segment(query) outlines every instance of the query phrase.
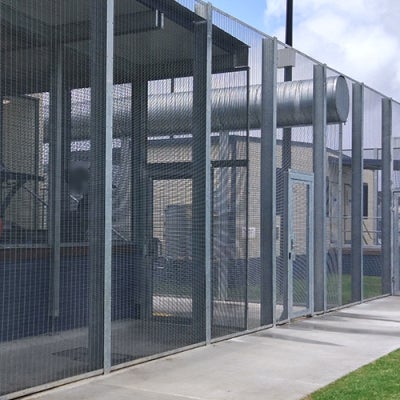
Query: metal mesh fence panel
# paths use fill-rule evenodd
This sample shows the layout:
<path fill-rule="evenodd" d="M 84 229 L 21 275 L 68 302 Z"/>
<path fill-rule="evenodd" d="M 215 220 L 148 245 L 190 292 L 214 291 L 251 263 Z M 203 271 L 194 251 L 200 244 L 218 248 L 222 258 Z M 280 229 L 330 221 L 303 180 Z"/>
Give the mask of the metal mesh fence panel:
<path fill-rule="evenodd" d="M 310 282 L 312 278 L 310 267 L 310 242 L 312 238 L 310 234 L 311 228 L 309 222 L 309 215 L 312 211 L 310 207 L 311 195 L 310 189 L 308 185 L 302 182 L 293 182 L 289 187 L 290 192 L 289 196 L 290 200 L 288 201 L 289 207 L 290 233 L 293 240 L 293 245 L 291 248 L 291 255 L 292 265 L 289 271 L 289 305 L 292 309 L 289 315 L 303 315 L 310 313 L 310 297 L 311 287 Z"/>
<path fill-rule="evenodd" d="M 296 269 L 302 269 L 296 262 L 293 266 L 293 276 L 289 278 L 288 263 L 288 254 L 287 249 L 289 248 L 288 215 L 293 211 L 296 215 L 296 210 L 292 210 L 294 205 L 288 203 L 288 185 L 287 178 L 289 170 L 305 173 L 313 173 L 313 134 L 312 127 L 308 126 L 301 126 L 299 127 L 287 127 L 278 129 L 277 138 L 277 164 L 276 187 L 277 232 L 276 263 L 276 320 L 281 321 L 286 320 L 289 314 L 288 311 L 289 304 L 295 303 L 294 299 L 289 299 L 291 291 L 289 287 L 289 282 L 293 277 L 293 285 L 296 285 L 296 297 L 306 297 L 310 289 L 310 283 L 311 276 L 308 277 L 306 286 L 303 280 L 301 284 L 295 284 L 296 276 L 302 273 Z M 291 69 L 291 76 L 292 80 L 310 80 L 312 86 L 313 72 L 313 62 L 297 52 L 296 54 L 296 66 Z M 278 71 L 278 84 L 285 80 L 284 68 Z M 301 242 L 303 239 L 301 233 L 297 239 Z M 307 211 L 302 210 L 302 215 Z"/>
<path fill-rule="evenodd" d="M 313 291 L 326 295 L 328 309 L 352 302 L 352 276 L 356 266 L 352 265 L 352 173 L 356 164 L 352 157 L 352 113 L 344 125 L 329 125 L 326 132 L 326 205 L 314 198 L 315 150 L 312 98 L 314 61 L 299 53 L 282 52 L 286 46 L 278 43 L 277 104 L 276 177 L 276 273 L 274 285 L 268 281 L 273 265 L 261 265 L 261 249 L 271 243 L 261 243 L 261 177 L 263 173 L 261 128 L 263 39 L 267 37 L 200 0 L 114 0 L 0 0 L 2 54 L 0 92 L 0 397 L 42 385 L 69 381 L 115 368 L 265 325 L 265 307 L 275 308 L 276 322 L 312 313 Z M 382 294 L 382 190 L 381 95 L 365 88 L 363 168 L 363 289 L 365 299 Z M 393 101 L 394 270 L 395 290 L 399 293 L 400 137 L 400 105 Z M 321 267 L 313 264 L 313 208 L 326 206 L 326 288 L 314 288 L 313 268 L 320 273 Z M 302 116 L 293 99 L 300 93 L 308 95 L 308 117 Z M 272 301 L 263 291 L 275 291 L 277 296 Z M 353 81 L 347 79 L 351 102 Z M 328 69 L 328 78 L 339 74 Z"/>
<path fill-rule="evenodd" d="M 242 48 L 235 73 L 214 75 L 213 90 L 225 90 L 224 97 L 220 95 L 217 99 L 215 111 L 213 108 L 212 121 L 219 121 L 219 130 L 213 129 L 213 138 L 218 144 L 218 153 L 213 146 L 214 184 L 213 223 L 213 338 L 260 326 L 260 196 L 260 121 L 256 111 L 256 105 L 260 101 L 261 67 L 261 48 L 262 36 L 245 25 L 231 18 L 219 10 L 213 9 L 213 24 L 223 31 L 232 35 L 242 42 Z M 228 125 L 224 130 L 224 121 Z"/>
<path fill-rule="evenodd" d="M 400 159 L 400 104 L 396 102 L 393 102 L 392 130 L 393 136 L 393 164 L 394 162 L 392 180 L 393 184 L 393 189 L 396 190 L 400 187 L 400 180 L 399 167 L 397 164 Z"/>
<path fill-rule="evenodd" d="M 0 395 L 68 378 L 98 369 L 97 360 L 103 356 L 90 348 L 88 330 L 90 250 L 88 245 L 89 171 L 91 140 L 89 130 L 78 125 L 77 118 L 90 115 L 90 81 L 88 44 L 90 40 L 89 2 L 1 1 L 2 62 L 1 79 L 2 83 L 0 171 L 1 182 L 0 285 L 1 298 L 0 307 Z M 79 35 L 75 30 L 78 19 L 80 26 Z"/>
<path fill-rule="evenodd" d="M 381 139 L 382 125 L 382 96 L 378 94 L 370 89 L 366 88 L 364 96 L 364 124 L 363 155 L 364 159 L 363 182 L 363 294 L 364 299 L 375 297 L 382 294 L 382 248 L 381 225 L 382 216 L 381 212 L 382 206 L 382 157 L 381 153 L 382 143 Z"/>
<path fill-rule="evenodd" d="M 154 11 L 135 2 L 116 1 L 116 19 L 128 16 L 128 24 L 136 33 L 115 38 L 114 68 L 126 82 L 119 91 L 114 90 L 114 141 L 118 141 L 119 148 L 114 150 L 113 166 L 114 172 L 114 190 L 113 227 L 120 235 L 113 234 L 113 283 L 112 364 L 117 365 L 184 347 L 205 340 L 205 319 L 200 306 L 205 309 L 204 284 L 205 274 L 204 265 L 199 265 L 199 249 L 204 248 L 205 235 L 201 235 L 206 197 L 199 201 L 199 190 L 203 190 L 204 151 L 196 135 L 204 135 L 195 124 L 201 117 L 194 90 L 203 91 L 206 84 L 195 71 L 206 67 L 206 58 L 201 59 L 197 48 L 202 46 L 206 32 L 199 28 L 202 20 L 191 11 L 173 6 L 164 13 L 161 25 L 141 32 L 141 22 L 136 13 L 154 13 Z"/>
<path fill-rule="evenodd" d="M 392 256 L 394 284 L 394 294 L 400 294 L 400 190 L 400 174 L 399 170 L 400 162 L 400 104 L 393 101 L 392 131 L 393 137 L 392 142 L 393 148 L 392 152 L 393 156 L 393 170 L 392 174 L 393 200 L 393 252 Z"/>
<path fill-rule="evenodd" d="M 326 287 L 327 307 L 330 308 L 340 306 L 342 302 L 341 296 L 342 286 L 342 219 L 341 214 L 342 198 L 342 156 L 341 152 L 342 130 L 342 126 L 334 125 L 327 127 L 327 141 L 326 145 L 327 157 L 326 199 L 326 242 L 327 246 L 326 255 Z"/>
<path fill-rule="evenodd" d="M 343 240 L 342 253 L 342 281 L 341 285 L 342 297 L 342 304 L 346 304 L 351 303 L 352 298 L 351 293 L 352 250 L 352 231 L 351 224 L 352 202 L 352 107 L 350 107 L 350 112 L 347 122 L 343 125 L 342 142 L 342 193 L 341 197 L 342 205 L 341 209 L 342 221 L 342 236 Z M 348 89 L 349 87 L 350 105 L 352 104 L 352 87 L 353 81 L 347 79 Z"/>

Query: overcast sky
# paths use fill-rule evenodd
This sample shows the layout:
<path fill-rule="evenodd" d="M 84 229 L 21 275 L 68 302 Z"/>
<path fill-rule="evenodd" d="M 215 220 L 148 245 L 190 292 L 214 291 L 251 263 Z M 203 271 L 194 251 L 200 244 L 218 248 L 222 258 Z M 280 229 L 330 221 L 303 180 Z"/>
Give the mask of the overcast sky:
<path fill-rule="evenodd" d="M 400 101 L 400 0 L 294 0 L 294 47 L 339 71 Z M 286 0 L 211 0 L 213 5 L 259 29 L 268 34 L 284 41 L 285 12 Z"/>

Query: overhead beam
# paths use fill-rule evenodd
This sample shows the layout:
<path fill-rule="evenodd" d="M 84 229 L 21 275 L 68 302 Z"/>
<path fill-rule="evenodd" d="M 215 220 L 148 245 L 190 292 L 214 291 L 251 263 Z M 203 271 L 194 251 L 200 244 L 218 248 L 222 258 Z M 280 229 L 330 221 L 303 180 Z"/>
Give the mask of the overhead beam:
<path fill-rule="evenodd" d="M 65 44 L 90 40 L 90 21 L 82 21 L 52 26 L 19 11 L 15 8 L 5 4 L 0 4 L 0 17 L 2 28 L 11 35 L 17 33 L 19 41 L 10 41 L 11 45 L 6 51 L 48 46 L 52 43 Z M 114 36 L 118 36 L 162 29 L 164 28 L 164 15 L 168 15 L 168 19 L 193 32 L 193 21 L 201 21 L 201 17 L 177 3 L 151 0 L 138 0 L 151 10 L 115 16 Z M 248 66 L 249 48 L 246 44 L 214 25 L 212 28 L 213 44 L 231 56 L 232 68 L 239 68 Z"/>
<path fill-rule="evenodd" d="M 120 57 L 114 56 L 114 84 L 130 83 L 137 77 L 132 75 L 132 71 L 144 71 L 148 80 L 156 80 L 189 77 L 193 75 L 193 60 L 191 59 L 165 64 L 135 65 Z M 49 80 L 43 81 L 43 73 L 37 72 L 37 78 L 32 79 L 32 75 L 27 76 L 26 79 L 20 76 L 16 79 L 10 79 L 10 74 L 4 74 L 3 83 L 4 95 L 16 95 L 20 94 L 45 92 L 49 90 Z M 73 65 L 69 67 L 65 77 L 66 83 L 70 89 L 89 87 L 90 83 L 89 62 L 89 57 L 72 49 L 67 49 L 71 54 L 71 58 L 79 70 L 75 69 Z M 240 69 L 234 68 L 234 56 L 228 55 L 213 56 L 212 67 L 212 74 L 232 72 L 236 72 Z M 11 56 L 11 52 L 6 52 L 2 55 L 4 60 Z"/>
<path fill-rule="evenodd" d="M 194 31 L 194 26 L 193 22 L 199 22 L 204 18 L 185 7 L 184 7 L 177 2 L 171 2 L 163 0 L 136 0 L 149 8 L 157 8 L 170 20 L 192 32 Z M 215 45 L 219 48 L 235 56 L 234 57 L 235 67 L 243 67 L 248 65 L 248 60 L 249 46 L 244 43 L 215 25 L 212 25 L 212 29 L 213 45 Z"/>
<path fill-rule="evenodd" d="M 90 40 L 90 21 L 82 21 L 52 26 L 21 12 L 14 7 L 4 4 L 0 4 L 0 19 L 2 27 L 8 35 L 18 35 L 18 40 L 10 42 L 11 46 L 7 50 L 26 49 L 36 47 L 46 47 L 51 45 L 51 43 L 64 44 Z M 163 29 L 164 25 L 164 15 L 157 8 L 146 11 L 116 16 L 115 19 L 114 36 L 118 36 Z"/>
<path fill-rule="evenodd" d="M 146 72 L 146 77 L 150 80 L 156 80 L 176 78 L 187 77 L 193 76 L 193 59 L 187 59 L 174 62 L 138 65 L 133 66 L 132 64 L 127 67 L 128 60 L 119 57 L 125 67 L 126 68 L 119 68 L 118 57 L 116 60 L 116 82 L 121 83 L 127 82 L 132 80 L 132 71 L 142 70 Z M 229 54 L 223 55 L 213 56 L 212 61 L 212 73 L 214 74 L 232 72 L 236 72 L 241 69 L 236 66 L 236 62 L 235 55 Z"/>

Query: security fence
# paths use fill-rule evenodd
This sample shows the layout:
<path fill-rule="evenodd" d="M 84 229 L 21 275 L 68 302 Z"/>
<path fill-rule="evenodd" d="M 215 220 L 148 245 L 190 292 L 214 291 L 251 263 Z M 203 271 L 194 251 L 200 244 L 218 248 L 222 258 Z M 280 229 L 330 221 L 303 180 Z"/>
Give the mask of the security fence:
<path fill-rule="evenodd" d="M 400 127 L 400 104 L 259 32 L 203 2 L 191 0 L 0 0 L 1 42 L 0 171 L 0 396 L 10 398 L 226 338 L 386 294 L 399 293 Z"/>

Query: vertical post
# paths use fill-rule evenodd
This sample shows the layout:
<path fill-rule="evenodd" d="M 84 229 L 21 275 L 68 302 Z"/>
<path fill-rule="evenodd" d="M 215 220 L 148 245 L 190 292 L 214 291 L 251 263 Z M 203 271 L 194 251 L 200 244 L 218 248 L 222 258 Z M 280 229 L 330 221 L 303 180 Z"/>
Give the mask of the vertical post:
<path fill-rule="evenodd" d="M 192 307 L 194 335 L 197 341 L 205 341 L 210 344 L 211 338 L 211 304 L 212 300 L 211 281 L 211 155 L 211 82 L 212 72 L 211 68 L 212 56 L 212 7 L 210 3 L 204 4 L 197 3 L 196 11 L 205 21 L 195 22 L 194 33 L 193 88 L 193 142 L 192 157 L 193 161 L 192 208 L 192 243 L 193 275 Z"/>
<path fill-rule="evenodd" d="M 338 171 L 338 200 L 339 204 L 338 209 L 338 233 L 339 231 L 338 240 L 338 276 L 339 274 L 338 283 L 338 306 L 342 305 L 343 299 L 343 293 L 342 289 L 343 283 L 343 245 L 344 241 L 343 222 L 343 123 L 340 123 L 339 128 L 339 156 L 338 160 L 339 164 Z"/>
<path fill-rule="evenodd" d="M 381 156 L 382 162 L 382 219 L 381 223 L 382 229 L 382 293 L 387 294 L 393 294 L 392 281 L 393 274 L 392 269 L 392 163 L 392 100 L 385 97 L 382 101 L 382 152 Z"/>
<path fill-rule="evenodd" d="M 313 160 L 314 182 L 314 312 L 323 312 L 326 308 L 326 66 L 322 65 L 315 65 L 313 73 Z"/>
<path fill-rule="evenodd" d="M 393 250 L 392 261 L 392 271 L 394 282 L 393 295 L 400 295 L 400 271 L 399 267 L 400 263 L 399 244 L 400 243 L 399 238 L 399 211 L 400 199 L 399 192 L 397 191 L 393 193 L 393 203 L 394 211 L 393 209 L 392 238 L 392 246 Z"/>
<path fill-rule="evenodd" d="M 218 205 L 219 223 L 218 230 L 219 239 L 222 246 L 219 246 L 217 254 L 219 257 L 217 268 L 218 268 L 218 300 L 226 301 L 228 297 L 228 289 L 229 281 L 228 276 L 231 262 L 234 258 L 232 252 L 232 246 L 236 245 L 235 241 L 232 244 L 232 234 L 233 230 L 231 229 L 232 219 L 230 214 L 228 214 L 230 210 L 229 205 L 232 205 L 233 199 L 233 192 L 229 190 L 229 178 L 233 179 L 232 174 L 227 168 L 222 167 L 220 169 Z M 230 139 L 229 132 L 220 132 L 219 155 L 219 160 L 228 160 L 230 156 L 229 154 L 230 148 Z M 233 187 L 233 183 L 231 181 L 231 188 Z M 236 186 L 236 180 L 234 184 Z"/>
<path fill-rule="evenodd" d="M 54 48 L 52 56 L 52 65 L 50 91 L 50 105 L 49 114 L 50 136 L 49 191 L 49 243 L 51 247 L 51 261 L 49 303 L 49 311 L 51 330 L 55 329 L 56 320 L 59 316 L 60 296 L 60 267 L 61 229 L 61 217 L 63 186 L 63 142 L 66 131 L 65 109 L 69 101 L 67 98 L 69 94 L 65 85 L 64 53 L 62 48 Z"/>
<path fill-rule="evenodd" d="M 249 112 L 250 92 L 250 69 L 248 66 L 246 69 L 246 154 L 246 164 L 245 177 L 246 181 L 245 188 L 246 186 L 245 199 L 245 227 L 246 231 L 245 242 L 245 308 L 245 322 L 246 330 L 248 330 L 250 326 L 249 313 L 249 239 L 248 235 L 249 229 L 249 215 L 250 193 L 249 189 L 250 185 L 249 180 L 250 176 L 249 169 L 250 159 L 249 155 L 250 137 Z M 237 177 L 236 168 L 234 168 L 234 175 L 235 189 L 236 187 L 236 179 Z M 236 152 L 237 148 L 235 138 L 235 151 L 233 159 L 236 160 L 237 156 Z M 235 190 L 235 200 L 236 198 L 236 188 Z M 236 199 L 235 201 L 235 211 L 236 209 Z M 235 238 L 235 244 L 236 242 L 236 236 Z"/>
<path fill-rule="evenodd" d="M 289 179 L 288 175 L 292 165 L 292 127 L 285 127 L 282 131 L 282 142 L 281 146 L 282 162 L 282 172 L 281 185 L 284 185 L 283 190 L 284 196 L 278 201 L 282 203 L 276 206 L 281 210 L 280 233 L 280 248 L 282 268 L 282 280 L 281 285 L 283 304 L 283 310 L 280 317 L 281 321 L 288 319 L 289 315 L 289 261 L 289 254 L 288 250 L 289 244 L 289 204 L 288 197 L 289 193 L 288 189 Z M 286 22 L 285 43 L 289 46 L 293 46 L 293 0 L 287 0 L 286 5 Z M 292 81 L 293 75 L 293 68 L 287 65 L 284 69 L 284 82 Z"/>
<path fill-rule="evenodd" d="M 70 165 L 71 157 L 71 90 L 66 88 L 65 89 L 63 99 L 63 125 L 62 148 L 62 161 L 61 182 L 62 191 L 61 204 L 61 208 L 62 212 L 69 210 L 70 201 L 68 188 L 69 176 Z M 66 226 L 62 226 L 62 229 L 68 229 Z M 61 239 L 63 242 L 63 234 Z M 39 160 L 38 163 L 39 166 Z"/>
<path fill-rule="evenodd" d="M 283 249 L 282 254 L 284 262 L 283 265 L 283 310 L 280 319 L 283 321 L 291 318 L 291 314 L 293 314 L 293 264 L 290 255 L 290 250 L 292 246 L 293 233 L 292 224 L 292 205 L 291 201 L 292 195 L 292 183 L 290 177 L 290 170 L 288 171 L 284 171 L 284 205 L 283 228 Z"/>
<path fill-rule="evenodd" d="M 148 180 L 146 171 L 147 161 L 147 114 L 148 92 L 148 82 L 146 77 L 139 74 L 132 84 L 132 130 L 131 165 L 131 237 L 135 247 L 134 280 L 134 317 L 138 319 L 147 318 L 151 315 L 151 276 L 148 276 L 149 268 L 146 268 L 146 261 L 148 249 L 147 212 L 148 208 L 147 187 Z"/>
<path fill-rule="evenodd" d="M 262 326 L 275 323 L 275 292 L 276 270 L 276 141 L 277 117 L 277 38 L 270 39 L 264 38 L 262 46 L 262 90 L 261 113 L 262 117 L 261 126 L 261 165 L 260 188 L 261 192 L 260 207 L 260 214 L 261 218 L 260 231 L 261 297 L 261 310 L 260 321 Z"/>
<path fill-rule="evenodd" d="M 283 128 L 282 149 L 282 168 L 285 173 L 291 169 L 292 161 L 291 147 L 292 143 L 292 128 Z M 292 81 L 292 67 L 285 67 L 284 72 L 284 81 Z M 284 211 L 287 212 L 287 210 Z"/>
<path fill-rule="evenodd" d="M 379 245 L 378 231 L 379 227 L 379 222 L 378 218 L 379 214 L 379 206 L 378 201 L 380 184 L 379 179 L 382 175 L 379 170 L 372 171 L 373 177 L 373 200 L 372 225 L 373 245 Z M 382 148 L 380 149 L 377 148 L 373 149 L 373 157 L 375 160 L 379 160 L 379 154 L 383 152 L 383 145 Z M 383 130 L 381 128 L 381 135 L 383 134 Z M 383 144 L 383 139 L 381 143 Z M 382 159 L 382 164 L 384 162 Z"/>
<path fill-rule="evenodd" d="M 91 369 L 104 369 L 104 373 L 111 370 L 111 262 L 112 240 L 112 141 L 113 87 L 113 34 L 114 0 L 91 0 L 91 48 L 90 63 L 91 85 L 91 109 L 90 126 L 91 156 L 89 206 L 89 313 L 89 361 Z"/>
<path fill-rule="evenodd" d="M 4 131 L 3 127 L 4 113 L 4 107 L 3 100 L 4 102 L 3 89 L 3 83 L 2 85 L 3 77 L 1 67 L 0 68 L 0 163 L 4 161 Z M 3 190 L 0 190 L 0 206 L 3 202 Z M 1 223 L 5 216 L 0 208 L 0 217 Z M 2 55 L 0 55 L 0 64 L 2 61 Z M 0 40 L 1 38 L 1 32 L 0 34 Z"/>
<path fill-rule="evenodd" d="M 283 171 L 288 171 L 291 167 L 292 160 L 291 154 L 292 128 L 283 128 L 282 154 L 282 163 Z M 286 5 L 286 22 L 285 43 L 289 46 L 293 46 L 293 0 L 287 0 Z M 292 81 L 293 71 L 291 66 L 284 67 L 284 82 Z"/>
<path fill-rule="evenodd" d="M 0 161 L 4 161 L 3 155 L 4 139 L 3 134 L 4 136 L 3 124 L 3 120 L 4 116 L 3 115 L 4 109 L 3 100 L 4 102 L 4 97 L 2 93 L 3 88 L 2 87 L 2 80 L 1 69 L 0 71 Z M 1 205 L 1 200 L 2 192 L 0 189 L 0 203 Z M 1 57 L 0 55 L 0 59 L 1 61 Z"/>
<path fill-rule="evenodd" d="M 352 252 L 351 288 L 352 296 L 352 302 L 358 302 L 362 301 L 363 295 L 363 245 L 362 241 L 363 235 L 363 216 L 362 212 L 363 208 L 363 134 L 364 112 L 364 88 L 362 84 L 354 83 L 352 90 L 352 183 L 351 230 Z"/>

